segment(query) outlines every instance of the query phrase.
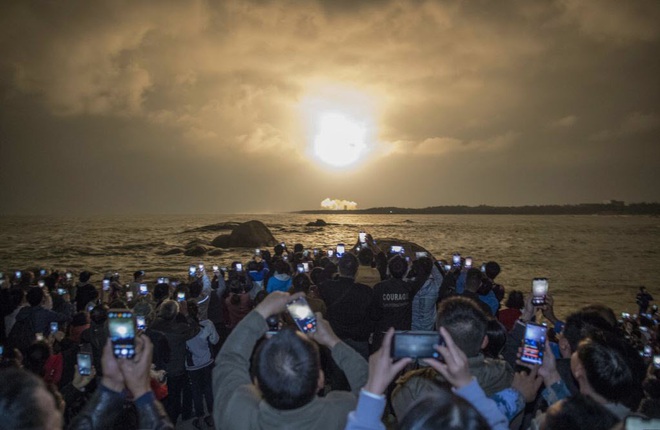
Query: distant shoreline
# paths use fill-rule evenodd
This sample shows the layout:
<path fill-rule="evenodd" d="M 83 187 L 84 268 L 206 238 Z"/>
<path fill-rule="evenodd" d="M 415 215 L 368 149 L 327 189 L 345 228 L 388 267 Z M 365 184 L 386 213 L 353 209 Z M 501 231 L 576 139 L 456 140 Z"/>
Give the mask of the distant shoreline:
<path fill-rule="evenodd" d="M 639 203 L 625 204 L 621 201 L 612 203 L 594 204 L 559 205 L 513 206 L 488 206 L 484 205 L 476 206 L 439 206 L 420 208 L 378 207 L 365 209 L 343 210 L 326 210 L 322 209 L 295 211 L 291 213 L 324 215 L 331 214 L 381 214 L 385 215 L 410 214 L 473 215 L 593 215 L 645 215 L 656 216 L 660 215 L 660 203 Z"/>

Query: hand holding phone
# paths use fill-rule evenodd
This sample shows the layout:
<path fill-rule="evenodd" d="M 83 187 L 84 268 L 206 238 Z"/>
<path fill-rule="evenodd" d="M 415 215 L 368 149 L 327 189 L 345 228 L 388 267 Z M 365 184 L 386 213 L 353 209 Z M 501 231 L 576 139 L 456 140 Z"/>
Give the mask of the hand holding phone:
<path fill-rule="evenodd" d="M 542 365 L 545 351 L 546 335 L 547 328 L 543 325 L 528 323 L 526 326 L 522 351 L 520 358 L 522 362 L 534 365 Z"/>
<path fill-rule="evenodd" d="M 408 358 L 430 358 L 441 359 L 440 355 L 434 346 L 444 344 L 444 342 L 438 331 L 400 331 L 394 333 L 391 345 L 391 357 L 395 359 Z"/>
<path fill-rule="evenodd" d="M 287 310 L 300 330 L 304 333 L 312 333 L 316 332 L 317 321 L 315 315 L 304 297 L 300 297 L 288 303 L 287 304 Z"/>
<path fill-rule="evenodd" d="M 78 371 L 80 375 L 87 376 L 91 375 L 92 371 L 92 358 L 91 354 L 87 353 L 77 353 L 77 359 Z"/>
<path fill-rule="evenodd" d="M 548 293 L 548 282 L 547 278 L 534 278 L 532 282 L 532 295 L 533 293 L 532 301 L 532 305 L 537 306 L 541 306 L 546 304 L 546 297 Z"/>
<path fill-rule="evenodd" d="M 125 358 L 130 359 L 134 357 L 135 353 L 135 324 L 132 310 L 125 309 L 112 309 L 108 311 L 108 327 L 114 356 L 117 358 Z"/>

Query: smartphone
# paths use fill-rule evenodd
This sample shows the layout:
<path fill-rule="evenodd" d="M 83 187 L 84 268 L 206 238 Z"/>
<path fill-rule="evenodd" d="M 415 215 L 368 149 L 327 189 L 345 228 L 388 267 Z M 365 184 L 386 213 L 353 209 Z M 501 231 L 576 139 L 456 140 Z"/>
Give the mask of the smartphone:
<path fill-rule="evenodd" d="M 334 254 L 334 251 L 332 250 L 327 250 L 327 256 L 330 258 L 332 258 Z"/>
<path fill-rule="evenodd" d="M 126 294 L 127 300 L 131 301 L 132 299 L 133 301 L 134 296 L 132 291 L 127 291 Z"/>
<path fill-rule="evenodd" d="M 87 353 L 77 353 L 77 359 L 78 371 L 80 375 L 88 376 L 91 375 L 92 365 L 92 358 L 91 354 Z"/>
<path fill-rule="evenodd" d="M 360 231 L 359 234 L 359 241 L 361 244 L 365 244 L 366 242 L 366 232 L 362 231 Z"/>
<path fill-rule="evenodd" d="M 452 266 L 449 264 L 445 264 L 444 267 L 445 272 L 447 272 L 447 273 L 451 270 Z"/>
<path fill-rule="evenodd" d="M 183 291 L 179 291 L 177 294 L 177 300 L 178 302 L 182 302 L 185 301 L 185 292 Z"/>
<path fill-rule="evenodd" d="M 302 263 L 304 271 L 305 273 L 309 272 L 309 264 L 308 262 L 304 262 Z"/>
<path fill-rule="evenodd" d="M 523 343 L 523 348 L 520 360 L 525 363 L 542 365 L 545 346 L 547 328 L 542 325 L 530 323 L 527 323 Z"/>
<path fill-rule="evenodd" d="M 287 304 L 287 310 L 300 330 L 304 333 L 315 332 L 317 323 L 316 318 L 306 299 L 303 297 L 299 297 L 299 298 Z"/>
<path fill-rule="evenodd" d="M 15 278 L 17 279 L 21 279 L 22 277 L 22 272 L 20 271 L 16 271 L 15 274 Z"/>
<path fill-rule="evenodd" d="M 219 267 L 218 265 L 214 265 L 212 266 L 213 272 L 217 273 L 219 271 Z"/>
<path fill-rule="evenodd" d="M 637 416 L 630 415 L 625 418 L 625 430 L 656 430 L 660 429 L 660 419 L 650 419 Z"/>
<path fill-rule="evenodd" d="M 65 274 L 67 280 L 70 281 L 72 280 L 73 276 L 71 272 L 67 272 L 66 275 Z"/>
<path fill-rule="evenodd" d="M 285 242 L 281 242 L 280 244 L 283 249 L 286 249 L 286 245 Z"/>
<path fill-rule="evenodd" d="M 43 280 L 39 280 L 38 283 L 37 283 L 40 288 L 43 288 L 45 285 L 45 281 Z"/>
<path fill-rule="evenodd" d="M 304 250 L 303 253 L 303 257 L 308 257 L 309 255 L 309 250 Z"/>
<path fill-rule="evenodd" d="M 548 280 L 545 278 L 534 278 L 532 282 L 532 295 L 533 293 L 532 301 L 533 306 L 540 306 L 546 304 L 546 296 L 548 292 Z"/>
<path fill-rule="evenodd" d="M 103 279 L 102 283 L 102 287 L 104 291 L 109 291 L 110 287 L 110 280 L 108 279 Z"/>
<path fill-rule="evenodd" d="M 44 339 L 43 333 L 39 332 L 38 331 L 35 335 L 36 339 L 36 341 L 43 341 Z"/>
<path fill-rule="evenodd" d="M 136 321 L 137 329 L 140 330 L 145 330 L 146 328 L 146 320 L 145 316 L 138 315 L 137 317 L 136 315 Z"/>
<path fill-rule="evenodd" d="M 472 257 L 466 257 L 465 260 L 465 267 L 466 269 L 470 269 L 472 267 L 473 261 Z"/>
<path fill-rule="evenodd" d="M 0 359 L 4 354 L 4 346 L 2 345 L 0 345 Z"/>
<path fill-rule="evenodd" d="M 338 257 L 341 257 L 345 252 L 345 245 L 340 243 L 336 247 L 336 253 Z"/>
<path fill-rule="evenodd" d="M 193 265 L 192 264 L 189 268 L 189 275 L 190 277 L 195 276 L 195 275 L 197 271 L 197 267 Z"/>
<path fill-rule="evenodd" d="M 654 355 L 653 360 L 654 368 L 656 369 L 660 369 L 660 355 Z"/>
<path fill-rule="evenodd" d="M 67 294 L 67 290 L 63 288 L 58 288 L 57 290 L 57 294 L 61 296 Z"/>
<path fill-rule="evenodd" d="M 127 309 L 112 309 L 108 311 L 108 324 L 109 334 L 113 349 L 114 356 L 118 358 L 133 358 L 135 354 L 135 326 L 133 312 Z"/>
<path fill-rule="evenodd" d="M 50 333 L 56 333 L 58 330 L 59 332 L 59 326 L 58 322 L 51 322 L 50 325 Z"/>
<path fill-rule="evenodd" d="M 204 271 L 204 265 L 203 263 L 199 263 L 198 266 L 199 271 L 202 272 Z"/>
<path fill-rule="evenodd" d="M 254 255 L 257 256 L 261 256 L 261 251 L 258 247 L 256 250 L 255 248 L 255 252 Z"/>
<path fill-rule="evenodd" d="M 621 316 L 622 316 L 623 319 L 628 319 L 630 318 L 630 314 L 626 312 L 622 312 Z"/>
<path fill-rule="evenodd" d="M 643 353 L 643 357 L 646 358 L 651 358 L 653 355 L 653 348 L 649 345 L 645 345 L 644 348 Z"/>
<path fill-rule="evenodd" d="M 487 264 L 483 263 L 480 268 L 481 272 L 484 273 L 486 272 L 486 265 Z"/>
<path fill-rule="evenodd" d="M 403 253 L 403 247 L 399 245 L 392 245 L 390 248 L 390 252 L 393 253 L 399 254 Z"/>
<path fill-rule="evenodd" d="M 303 264 L 298 264 L 297 267 L 297 272 L 300 273 L 305 273 L 305 270 Z"/>
<path fill-rule="evenodd" d="M 39 271 L 40 275 L 41 276 L 45 276 L 47 272 L 45 269 L 42 269 Z"/>
<path fill-rule="evenodd" d="M 455 253 L 452 258 L 452 262 L 454 266 L 460 266 L 461 264 L 461 257 L 459 253 Z"/>
<path fill-rule="evenodd" d="M 236 263 L 235 268 L 236 272 L 242 272 L 243 268 L 242 263 Z"/>
<path fill-rule="evenodd" d="M 147 295 L 148 293 L 148 285 L 144 283 L 143 283 L 139 285 L 139 294 L 142 295 Z"/>
<path fill-rule="evenodd" d="M 415 253 L 416 257 L 416 259 L 425 258 L 423 257 L 428 257 L 428 253 L 423 251 L 421 252 L 417 252 Z"/>
<path fill-rule="evenodd" d="M 443 345 L 444 343 L 441 335 L 436 331 L 400 331 L 395 333 L 392 339 L 390 354 L 392 358 L 398 359 L 407 357 L 414 358 L 432 358 L 441 359 L 439 352 L 435 349 L 435 345 Z"/>
<path fill-rule="evenodd" d="M 313 249 L 313 254 L 314 256 L 318 256 L 319 254 L 319 249 L 315 249 L 317 248 Z"/>

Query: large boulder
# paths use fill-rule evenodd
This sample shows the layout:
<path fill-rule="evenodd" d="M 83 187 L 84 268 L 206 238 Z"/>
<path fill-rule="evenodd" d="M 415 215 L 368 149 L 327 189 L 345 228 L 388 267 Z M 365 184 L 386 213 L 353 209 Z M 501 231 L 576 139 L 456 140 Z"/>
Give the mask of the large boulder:
<path fill-rule="evenodd" d="M 253 220 L 238 225 L 230 235 L 221 235 L 215 238 L 211 243 L 213 246 L 222 248 L 243 247 L 252 247 L 254 248 L 275 246 L 278 242 L 274 237 L 266 225 L 259 221 Z"/>
<path fill-rule="evenodd" d="M 189 232 L 210 232 L 215 231 L 232 230 L 241 224 L 237 222 L 225 222 L 203 226 L 196 228 L 183 231 L 186 233 Z"/>
<path fill-rule="evenodd" d="M 310 222 L 305 225 L 307 226 L 311 226 L 322 227 L 327 226 L 327 222 L 322 219 L 318 219 L 314 222 Z"/>

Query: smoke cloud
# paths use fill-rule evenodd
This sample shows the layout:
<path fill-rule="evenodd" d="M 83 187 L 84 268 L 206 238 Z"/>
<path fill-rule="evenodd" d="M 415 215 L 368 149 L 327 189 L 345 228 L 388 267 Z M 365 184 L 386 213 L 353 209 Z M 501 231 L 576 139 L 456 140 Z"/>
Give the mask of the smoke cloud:
<path fill-rule="evenodd" d="M 321 202 L 321 208 L 329 210 L 353 210 L 357 209 L 357 203 L 352 201 L 337 199 L 333 199 L 327 198 Z"/>

